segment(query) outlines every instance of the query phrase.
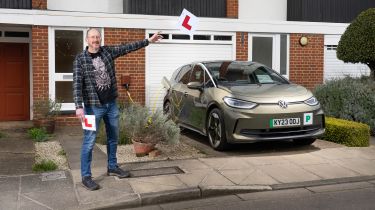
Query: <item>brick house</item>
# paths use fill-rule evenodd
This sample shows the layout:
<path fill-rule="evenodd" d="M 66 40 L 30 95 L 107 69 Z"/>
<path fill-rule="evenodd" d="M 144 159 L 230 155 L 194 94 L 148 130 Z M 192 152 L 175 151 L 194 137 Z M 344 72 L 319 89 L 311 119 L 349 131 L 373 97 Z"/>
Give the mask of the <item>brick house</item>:
<path fill-rule="evenodd" d="M 62 108 L 64 112 L 59 118 L 60 125 L 77 124 L 72 96 L 72 62 L 76 54 L 84 49 L 85 43 L 84 35 L 89 27 L 101 27 L 104 45 L 111 45 L 143 39 L 160 30 L 165 38 L 161 43 L 153 44 L 146 48 L 130 54 L 117 60 L 117 79 L 121 80 L 121 75 L 131 74 L 130 91 L 133 99 L 152 108 L 160 107 L 163 93 L 160 81 L 163 76 L 170 77 L 175 68 L 193 60 L 220 59 L 253 60 L 266 64 L 294 82 L 311 89 L 328 79 L 348 74 L 356 76 L 369 73 L 365 65 L 344 64 L 335 57 L 335 48 L 341 35 L 352 19 L 361 11 L 369 7 L 374 7 L 370 1 L 330 1 L 330 7 L 322 0 L 313 1 L 301 0 L 214 0 L 85 0 L 79 1 L 67 0 L 63 1 L 53 0 L 18 0 L 12 1 L 0 0 L 0 99 L 0 121 L 29 120 L 33 118 L 32 104 L 36 101 L 50 98 L 63 100 Z M 186 8 L 199 17 L 199 27 L 193 36 L 182 34 L 175 25 L 182 8 Z M 125 90 L 120 86 L 120 101 L 128 101 Z M 306 37 L 308 42 L 305 46 L 300 43 L 301 37 Z M 336 12 L 341 8 L 345 13 Z M 355 3 L 357 7 L 350 7 Z"/>

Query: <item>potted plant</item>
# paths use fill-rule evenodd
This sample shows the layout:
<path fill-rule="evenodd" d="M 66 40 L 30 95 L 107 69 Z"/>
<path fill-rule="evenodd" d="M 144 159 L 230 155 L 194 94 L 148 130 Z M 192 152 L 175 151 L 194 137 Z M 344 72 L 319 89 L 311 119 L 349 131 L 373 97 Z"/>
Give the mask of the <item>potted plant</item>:
<path fill-rule="evenodd" d="M 180 130 L 178 126 L 171 120 L 159 110 L 155 112 L 150 112 L 148 108 L 137 104 L 133 104 L 124 108 L 120 116 L 120 130 L 124 130 L 129 136 L 133 143 L 134 148 L 135 152 L 138 157 L 147 155 L 150 152 L 155 149 L 155 145 L 161 142 L 168 143 L 177 143 L 179 140 Z"/>
<path fill-rule="evenodd" d="M 52 133 L 54 132 L 55 128 L 55 123 L 57 115 L 60 113 L 61 109 L 61 105 L 62 104 L 57 101 L 50 99 L 42 99 L 44 100 L 39 100 L 34 102 L 34 107 L 33 105 L 35 115 L 33 121 L 34 127 L 41 128 L 45 129 L 47 133 L 51 134 Z"/>

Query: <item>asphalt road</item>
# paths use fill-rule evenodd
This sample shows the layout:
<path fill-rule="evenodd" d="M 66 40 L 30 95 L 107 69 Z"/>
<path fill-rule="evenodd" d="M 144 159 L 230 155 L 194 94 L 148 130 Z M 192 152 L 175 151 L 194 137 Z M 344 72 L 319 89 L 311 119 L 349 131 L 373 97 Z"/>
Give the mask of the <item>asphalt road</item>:
<path fill-rule="evenodd" d="M 370 182 L 364 182 L 350 183 L 302 188 L 253 193 L 233 195 L 186 201 L 149 206 L 133 209 L 140 210 L 160 210 L 173 209 L 216 210 L 243 210 L 251 209 L 274 210 L 299 210 L 303 209 L 310 210 L 317 209 L 322 210 L 326 209 L 333 210 L 358 210 L 375 209 L 375 181 Z"/>

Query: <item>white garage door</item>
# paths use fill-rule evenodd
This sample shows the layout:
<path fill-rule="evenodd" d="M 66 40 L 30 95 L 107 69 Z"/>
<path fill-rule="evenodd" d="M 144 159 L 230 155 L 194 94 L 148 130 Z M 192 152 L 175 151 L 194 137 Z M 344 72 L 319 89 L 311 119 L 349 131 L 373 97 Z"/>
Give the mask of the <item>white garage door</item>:
<path fill-rule="evenodd" d="M 219 35 L 203 35 L 192 37 L 188 40 L 183 40 L 184 35 L 174 36 L 173 34 L 163 35 L 168 39 L 163 39 L 162 43 L 156 43 L 152 44 L 146 48 L 146 105 L 153 111 L 159 108 L 161 109 L 166 90 L 162 86 L 161 81 L 164 76 L 169 79 L 170 79 L 174 71 L 179 67 L 187 63 L 195 61 L 215 60 L 226 59 L 234 59 L 235 55 L 234 48 L 235 34 Z"/>
<path fill-rule="evenodd" d="M 363 75 L 369 75 L 370 71 L 367 65 L 361 64 L 359 64 L 345 63 L 337 58 L 336 53 L 337 46 L 340 38 L 340 35 L 326 35 L 325 37 L 324 60 L 324 80 L 328 80 L 336 78 L 342 78 L 346 76 L 347 75 L 353 77 L 359 77 Z"/>

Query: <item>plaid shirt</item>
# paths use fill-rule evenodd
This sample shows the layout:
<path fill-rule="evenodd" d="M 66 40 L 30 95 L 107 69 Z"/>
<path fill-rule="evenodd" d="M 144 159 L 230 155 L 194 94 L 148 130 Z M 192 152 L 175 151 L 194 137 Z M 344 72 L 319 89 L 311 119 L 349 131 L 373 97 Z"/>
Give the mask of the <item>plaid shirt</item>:
<path fill-rule="evenodd" d="M 94 72 L 94 68 L 91 56 L 88 51 L 88 46 L 83 52 L 76 56 L 75 60 L 73 64 L 73 96 L 76 109 L 83 108 L 82 102 L 87 106 L 101 106 L 97 92 L 95 86 L 96 85 Z M 114 60 L 117 58 L 126 54 L 144 47 L 148 45 L 149 41 L 146 39 L 141 41 L 115 46 L 101 46 L 99 51 L 101 52 L 101 56 L 104 63 L 108 72 L 114 91 L 113 93 L 115 98 L 117 98 L 118 94 L 117 84 L 116 80 Z"/>

